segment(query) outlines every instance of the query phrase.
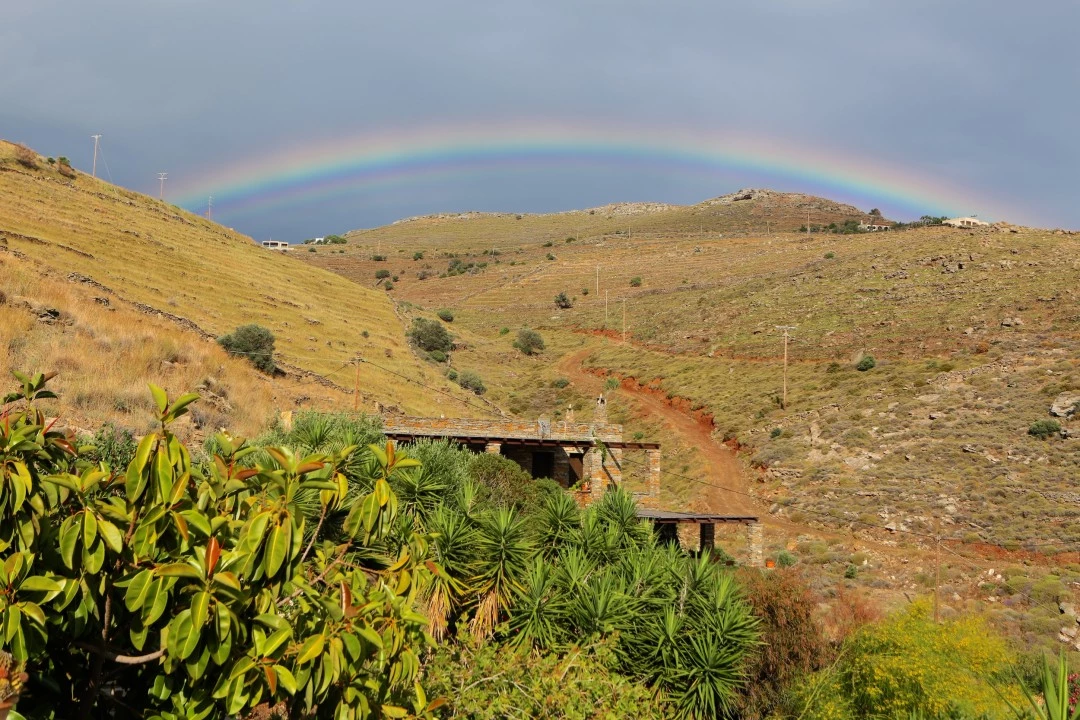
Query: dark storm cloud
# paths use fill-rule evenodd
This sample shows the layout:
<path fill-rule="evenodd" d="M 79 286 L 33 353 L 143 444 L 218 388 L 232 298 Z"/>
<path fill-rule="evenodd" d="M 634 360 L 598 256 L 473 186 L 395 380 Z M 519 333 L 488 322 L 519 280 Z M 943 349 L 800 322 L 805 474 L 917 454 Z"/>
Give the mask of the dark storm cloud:
<path fill-rule="evenodd" d="M 770 0 L 754 3 L 681 2 L 402 2 L 206 0 L 37 0 L 6 8 L 0 34 L 0 135 L 89 166 L 90 133 L 101 132 L 113 179 L 143 191 L 156 191 L 156 172 L 167 169 L 172 179 L 196 175 L 252 155 L 370 130 L 518 118 L 552 118 L 698 127 L 706 130 L 745 129 L 913 170 L 1029 212 L 1022 222 L 1080 227 L 1075 170 L 1080 154 L 1074 119 L 1080 107 L 1077 64 L 1070 49 L 1080 9 L 1072 2 Z M 545 210 L 643 198 L 691 203 L 736 188 L 741 177 L 707 178 L 614 170 L 576 175 L 540 172 L 511 186 L 497 176 L 444 185 L 422 183 L 393 194 L 348 194 L 281 211 L 235 218 L 250 233 L 292 238 L 387 221 L 401 215 L 459 208 Z M 992 214 L 990 207 L 957 209 Z M 793 190 L 791 180 L 772 181 Z"/>

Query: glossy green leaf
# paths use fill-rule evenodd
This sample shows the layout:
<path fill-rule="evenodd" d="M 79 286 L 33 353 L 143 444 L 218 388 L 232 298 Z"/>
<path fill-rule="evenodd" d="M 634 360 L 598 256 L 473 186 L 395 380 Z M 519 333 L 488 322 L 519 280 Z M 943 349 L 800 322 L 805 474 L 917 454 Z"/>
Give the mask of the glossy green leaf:
<path fill-rule="evenodd" d="M 267 576 L 271 577 L 275 576 L 285 560 L 289 549 L 289 545 L 285 529 L 280 525 L 275 525 L 270 532 L 264 556 L 264 566 Z"/>
<path fill-rule="evenodd" d="M 149 383 L 149 388 L 160 413 L 165 413 L 168 404 L 166 392 L 159 386 L 153 383 Z"/>
<path fill-rule="evenodd" d="M 119 554 L 123 549 L 123 536 L 117 527 L 111 522 L 101 518 L 98 522 L 98 531 L 105 542 L 112 551 Z"/>

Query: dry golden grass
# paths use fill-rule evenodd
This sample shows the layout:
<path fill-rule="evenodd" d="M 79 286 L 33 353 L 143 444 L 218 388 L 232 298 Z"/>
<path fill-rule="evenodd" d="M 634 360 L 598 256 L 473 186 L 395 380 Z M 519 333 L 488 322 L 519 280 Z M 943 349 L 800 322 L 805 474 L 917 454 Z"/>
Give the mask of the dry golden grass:
<path fill-rule="evenodd" d="M 45 276 L 33 263 L 0 252 L 0 348 L 0 387 L 14 386 L 11 370 L 58 372 L 50 386 L 60 398 L 47 404 L 49 412 L 60 416 L 63 424 L 91 431 L 108 422 L 140 432 L 150 429 L 154 408 L 147 386 L 152 381 L 175 395 L 194 389 L 204 397 L 178 425 L 185 436 L 196 439 L 223 427 L 243 436 L 257 433 L 282 410 L 298 406 L 334 408 L 349 400 L 340 393 L 313 383 L 289 378 L 270 379 L 241 359 L 228 356 L 215 342 L 204 340 L 166 320 L 146 315 L 85 285 Z M 58 313 L 56 319 L 44 315 L 46 310 Z M 94 298 L 110 300 L 108 307 Z"/>
<path fill-rule="evenodd" d="M 16 160 L 17 146 L 0 142 L 0 242 L 63 277 L 76 272 L 110 289 L 121 298 L 187 319 L 209 334 L 220 335 L 248 322 L 267 326 L 277 337 L 277 360 L 324 375 L 347 388 L 354 384 L 353 368 L 346 366 L 358 353 L 370 362 L 361 365 L 360 380 L 365 409 L 373 409 L 375 401 L 417 413 L 460 414 L 460 403 L 438 401 L 432 392 L 402 379 L 408 377 L 460 395 L 465 394 L 413 355 L 405 340 L 403 327 L 384 292 L 358 286 L 339 276 L 256 246 L 249 238 L 163 202 L 78 174 L 68 179 L 42 160 L 34 170 Z"/>
<path fill-rule="evenodd" d="M 468 345 L 452 361 L 482 374 L 492 399 L 523 416 L 558 415 L 570 401 L 587 417 L 590 401 L 573 384 L 556 391 L 559 358 L 591 348 L 586 365 L 650 384 L 682 406 L 715 416 L 718 438 L 737 436 L 748 449 L 743 458 L 773 472 L 747 468 L 747 476 L 767 480 L 756 489 L 775 514 L 802 524 L 889 523 L 925 532 L 937 516 L 948 535 L 1022 544 L 1053 538 L 1080 543 L 1068 482 L 1076 471 L 1075 440 L 1038 441 L 1025 433 L 1059 392 L 1080 388 L 1080 326 L 1076 286 L 1080 240 L 1076 234 L 1025 228 L 958 230 L 940 227 L 882 234 L 775 234 L 688 238 L 679 232 L 544 240 L 538 229 L 565 216 L 413 221 L 353 236 L 357 241 L 379 236 L 387 262 L 372 262 L 367 246 L 341 254 L 307 253 L 305 258 L 367 284 L 382 266 L 400 276 L 394 291 L 405 312 L 455 311 L 453 329 Z M 628 433 L 642 432 L 665 443 L 665 468 L 698 479 L 711 478 L 708 460 L 667 427 L 644 414 L 618 391 L 612 411 L 627 423 Z M 549 345 L 543 356 L 527 359 L 510 346 L 520 326 L 537 327 Z M 780 408 L 783 346 L 775 325 L 798 325 L 790 351 L 789 406 Z M 702 488 L 668 477 L 669 498 L 684 504 L 701 500 Z M 519 222 L 533 233 L 516 245 L 509 234 L 492 256 L 494 230 Z M 853 369 L 861 353 L 873 354 L 879 365 L 868 373 Z M 454 261 L 475 264 L 469 272 L 441 277 Z M 573 308 L 558 309 L 552 299 L 561 291 L 573 299 Z M 629 343 L 619 343 L 625 299 Z M 445 232 L 445 228 L 478 227 L 477 235 Z"/>

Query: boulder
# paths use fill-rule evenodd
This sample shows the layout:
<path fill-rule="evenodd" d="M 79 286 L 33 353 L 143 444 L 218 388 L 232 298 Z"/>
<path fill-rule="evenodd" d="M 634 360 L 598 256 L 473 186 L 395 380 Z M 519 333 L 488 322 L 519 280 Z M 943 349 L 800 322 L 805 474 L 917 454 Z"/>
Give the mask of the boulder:
<path fill-rule="evenodd" d="M 1063 392 L 1056 397 L 1050 409 L 1050 414 L 1056 417 L 1068 418 L 1074 415 L 1080 405 L 1080 393 L 1074 392 Z"/>

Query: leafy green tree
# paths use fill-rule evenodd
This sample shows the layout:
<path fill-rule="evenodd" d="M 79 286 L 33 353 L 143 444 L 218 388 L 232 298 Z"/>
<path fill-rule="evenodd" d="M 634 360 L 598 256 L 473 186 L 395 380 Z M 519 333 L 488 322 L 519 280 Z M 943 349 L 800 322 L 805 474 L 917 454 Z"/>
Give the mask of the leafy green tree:
<path fill-rule="evenodd" d="M 526 355 L 534 355 L 542 352 L 545 348 L 545 344 L 543 338 L 537 331 L 527 328 L 520 328 L 512 346 Z"/>
<path fill-rule="evenodd" d="M 218 337 L 217 342 L 230 354 L 244 357 L 262 372 L 273 373 L 276 369 L 273 358 L 275 339 L 272 333 L 267 329 L 257 324 L 248 324 L 238 327 L 234 332 Z"/>
<path fill-rule="evenodd" d="M 573 303 L 569 297 L 567 296 L 565 292 L 560 292 L 554 297 L 554 302 L 557 307 L 561 309 L 568 309 L 573 307 Z"/>
<path fill-rule="evenodd" d="M 452 347 L 452 337 L 441 322 L 421 317 L 417 317 L 413 322 L 408 333 L 409 338 L 421 349 L 428 352 L 437 351 L 448 353 Z"/>
<path fill-rule="evenodd" d="M 465 370 L 460 373 L 457 382 L 461 387 L 478 395 L 482 395 L 486 392 L 486 388 L 479 374 L 471 370 Z"/>
<path fill-rule="evenodd" d="M 855 364 L 855 369 L 861 372 L 868 371 L 876 366 L 876 361 L 871 355 L 865 355 Z"/>
<path fill-rule="evenodd" d="M 241 439 L 219 435 L 213 462 L 199 467 L 169 428 L 197 398 L 193 393 L 173 399 L 153 385 L 157 429 L 141 439 L 126 469 L 85 459 L 70 437 L 47 425 L 38 403 L 49 396 L 46 376 L 17 375 L 23 388 L 6 398 L 0 430 L 0 611 L 3 645 L 30 675 L 21 704 L 30 718 L 149 717 L 164 719 L 236 717 L 261 704 L 281 704 L 293 715 L 348 719 L 430 714 L 435 708 L 418 684 L 421 655 L 430 644 L 426 619 L 413 608 L 418 588 L 441 569 L 427 559 L 428 539 L 398 527 L 399 502 L 389 485 L 419 464 L 387 448 L 350 446 L 330 454 L 301 455 L 277 446 L 264 449 L 270 463 L 251 463 L 258 451 Z M 370 491 L 362 492 L 343 472 L 357 452 L 364 452 Z M 308 513 L 322 514 L 312 533 Z"/>

